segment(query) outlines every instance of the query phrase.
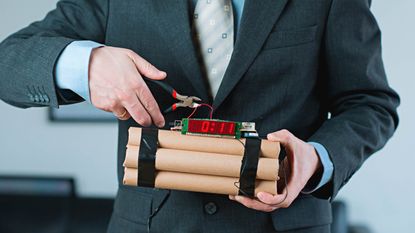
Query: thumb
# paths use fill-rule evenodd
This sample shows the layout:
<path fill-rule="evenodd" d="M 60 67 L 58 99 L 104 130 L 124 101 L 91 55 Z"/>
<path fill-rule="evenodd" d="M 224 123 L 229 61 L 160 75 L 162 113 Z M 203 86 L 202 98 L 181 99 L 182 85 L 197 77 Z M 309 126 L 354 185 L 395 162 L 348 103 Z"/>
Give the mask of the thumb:
<path fill-rule="evenodd" d="M 284 130 L 277 131 L 273 133 L 271 133 L 267 135 L 267 139 L 271 141 L 276 141 L 281 143 L 282 145 L 287 146 L 291 143 L 294 136 L 294 135 L 287 130 L 284 129 Z"/>
<path fill-rule="evenodd" d="M 165 71 L 161 71 L 154 66 L 149 62 L 137 54 L 133 52 L 132 52 L 130 53 L 129 54 L 130 58 L 132 59 L 140 74 L 150 79 L 156 80 L 160 80 L 165 79 L 167 75 Z"/>

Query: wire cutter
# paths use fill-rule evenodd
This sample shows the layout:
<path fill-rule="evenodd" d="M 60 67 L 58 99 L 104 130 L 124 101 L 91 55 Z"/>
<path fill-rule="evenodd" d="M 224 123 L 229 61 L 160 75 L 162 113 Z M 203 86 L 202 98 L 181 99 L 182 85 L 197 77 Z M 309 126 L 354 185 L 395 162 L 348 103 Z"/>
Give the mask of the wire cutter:
<path fill-rule="evenodd" d="M 200 106 L 201 104 L 196 102 L 198 102 L 202 101 L 199 97 L 191 96 L 187 96 L 178 94 L 176 90 L 168 84 L 161 81 L 148 79 L 146 80 L 150 81 L 156 84 L 166 91 L 171 94 L 173 98 L 179 100 L 180 102 L 174 104 L 165 110 L 164 109 L 164 113 L 174 112 L 177 108 L 183 107 L 196 108 Z"/>

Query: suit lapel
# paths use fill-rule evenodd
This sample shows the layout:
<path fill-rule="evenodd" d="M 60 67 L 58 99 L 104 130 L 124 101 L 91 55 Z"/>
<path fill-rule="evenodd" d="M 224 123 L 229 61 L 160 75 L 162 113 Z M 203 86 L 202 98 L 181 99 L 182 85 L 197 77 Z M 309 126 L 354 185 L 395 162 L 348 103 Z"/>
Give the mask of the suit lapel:
<path fill-rule="evenodd" d="M 209 101 L 209 97 L 206 86 L 196 54 L 196 49 L 193 43 L 191 28 L 191 18 L 189 12 L 189 2 L 186 0 L 165 1 L 167 0 L 156 0 L 155 3 L 159 25 L 159 29 L 165 37 L 165 40 L 173 53 L 176 57 L 176 62 L 180 64 L 186 74 L 187 78 L 196 91 L 198 93 L 184 93 L 182 94 L 197 95 L 205 101 Z"/>
<path fill-rule="evenodd" d="M 246 0 L 240 27 L 239 34 L 236 41 L 232 57 L 229 65 L 227 69 L 220 87 L 213 103 L 215 110 L 222 103 L 245 73 L 254 60 L 272 29 L 282 12 L 288 0 L 263 0 L 259 1 L 255 0 Z"/>

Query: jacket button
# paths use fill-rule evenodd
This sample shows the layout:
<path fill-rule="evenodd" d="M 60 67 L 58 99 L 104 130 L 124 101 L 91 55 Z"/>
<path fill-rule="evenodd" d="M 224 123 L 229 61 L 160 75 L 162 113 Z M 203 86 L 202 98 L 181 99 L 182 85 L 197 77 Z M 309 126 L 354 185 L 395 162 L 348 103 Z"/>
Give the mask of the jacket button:
<path fill-rule="evenodd" d="M 207 202 L 209 203 L 205 204 L 204 209 L 207 214 L 212 215 L 216 213 L 218 209 L 217 205 L 216 204 L 212 202 Z"/>

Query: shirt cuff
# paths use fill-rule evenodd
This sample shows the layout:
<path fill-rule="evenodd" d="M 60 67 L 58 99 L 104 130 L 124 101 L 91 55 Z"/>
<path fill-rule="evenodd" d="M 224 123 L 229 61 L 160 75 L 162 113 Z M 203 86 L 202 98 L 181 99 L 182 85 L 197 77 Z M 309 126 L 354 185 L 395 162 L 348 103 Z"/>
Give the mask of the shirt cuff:
<path fill-rule="evenodd" d="M 80 96 L 86 101 L 90 102 L 89 81 L 89 66 L 90 56 L 93 49 L 104 45 L 91 41 L 74 41 L 66 47 L 60 56 L 57 62 L 55 73 L 56 84 L 59 89 L 68 89 L 74 92 Z"/>
<path fill-rule="evenodd" d="M 318 182 L 316 186 L 312 187 L 305 187 L 302 192 L 304 194 L 310 194 L 317 190 L 323 186 L 331 181 L 333 175 L 334 169 L 333 163 L 332 162 L 329 156 L 328 152 L 324 146 L 318 143 L 314 142 L 309 142 L 309 144 L 313 146 L 315 149 L 319 157 L 322 164 L 323 170 L 320 181 Z"/>

